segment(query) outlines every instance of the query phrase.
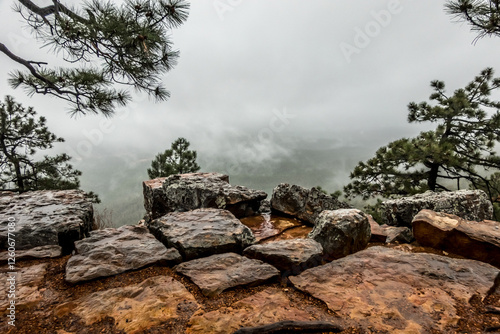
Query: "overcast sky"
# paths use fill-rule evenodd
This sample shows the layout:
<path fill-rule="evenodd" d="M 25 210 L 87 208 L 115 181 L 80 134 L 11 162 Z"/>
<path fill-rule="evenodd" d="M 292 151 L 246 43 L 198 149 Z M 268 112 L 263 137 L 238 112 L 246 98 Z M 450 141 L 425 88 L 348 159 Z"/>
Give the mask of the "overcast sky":
<path fill-rule="evenodd" d="M 407 103 L 425 101 L 431 93 L 430 80 L 444 80 L 450 92 L 467 84 L 485 67 L 494 67 L 500 73 L 500 38 L 484 38 L 473 44 L 475 35 L 465 23 L 456 23 L 444 10 L 444 1 L 330 0 L 197 0 L 191 2 L 190 14 L 186 23 L 171 33 L 174 45 L 180 52 L 179 64 L 163 79 L 172 96 L 169 101 L 157 104 L 140 95 L 129 107 L 120 110 L 109 124 L 102 124 L 102 116 L 70 118 L 64 102 L 41 96 L 29 98 L 20 90 L 12 90 L 6 83 L 8 71 L 21 67 L 1 55 L 0 86 L 4 95 L 12 95 L 26 106 L 33 106 L 38 113 L 47 117 L 49 129 L 67 140 L 59 149 L 73 155 L 75 164 L 84 166 L 85 181 L 92 185 L 98 177 L 96 170 L 105 169 L 107 156 L 122 157 L 125 166 L 150 160 L 178 137 L 186 137 L 207 167 L 216 166 L 222 157 L 232 164 L 225 170 L 242 172 L 236 165 L 253 161 L 267 161 L 292 154 L 295 149 L 363 147 L 372 150 L 402 136 L 415 136 L 423 127 L 406 124 Z M 14 0 L 1 0 L 0 7 L 3 36 L 2 41 L 23 57 L 41 61 L 53 58 L 37 47 L 22 28 L 19 15 L 11 10 Z"/>

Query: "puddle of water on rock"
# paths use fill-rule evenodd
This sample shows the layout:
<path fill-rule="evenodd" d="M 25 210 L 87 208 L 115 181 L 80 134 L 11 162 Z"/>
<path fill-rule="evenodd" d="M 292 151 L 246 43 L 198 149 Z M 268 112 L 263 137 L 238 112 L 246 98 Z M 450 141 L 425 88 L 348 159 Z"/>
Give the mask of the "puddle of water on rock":
<path fill-rule="evenodd" d="M 263 214 L 257 216 L 242 218 L 241 222 L 252 230 L 256 238 L 257 242 L 273 240 L 273 241 L 286 239 L 303 238 L 312 230 L 312 227 L 305 226 L 302 222 L 294 218 L 281 217 L 269 214 Z"/>

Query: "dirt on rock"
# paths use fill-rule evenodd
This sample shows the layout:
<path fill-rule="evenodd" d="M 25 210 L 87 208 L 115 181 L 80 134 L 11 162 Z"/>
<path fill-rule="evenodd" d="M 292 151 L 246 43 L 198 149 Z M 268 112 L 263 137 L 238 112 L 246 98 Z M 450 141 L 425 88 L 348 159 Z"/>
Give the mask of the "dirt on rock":
<path fill-rule="evenodd" d="M 182 283 L 193 296 L 204 312 L 208 312 L 230 307 L 237 302 L 270 288 L 277 289 L 284 293 L 290 301 L 290 306 L 305 311 L 316 320 L 327 321 L 343 326 L 345 330 L 341 333 L 382 333 L 350 324 L 332 311 L 321 301 L 296 289 L 290 284 L 278 278 L 270 282 L 254 287 L 239 287 L 228 290 L 215 297 L 207 297 L 202 294 L 199 288 L 187 278 L 176 273 L 170 267 L 155 266 L 110 277 L 74 285 L 68 283 L 64 280 L 65 268 L 69 255 L 58 259 L 35 260 L 25 261 L 16 265 L 18 269 L 47 262 L 47 271 L 39 286 L 44 298 L 38 305 L 16 311 L 15 328 L 8 325 L 6 315 L 0 315 L 0 333 L 41 334 L 96 333 L 125 333 L 117 328 L 115 319 L 107 317 L 89 326 L 80 318 L 71 314 L 59 317 L 53 311 L 61 304 L 77 300 L 92 293 L 141 283 L 148 278 L 156 276 L 168 276 Z M 455 327 L 449 329 L 448 333 L 500 333 L 500 296 L 498 292 L 487 297 L 475 295 L 467 302 L 456 300 L 456 311 L 460 319 Z M 178 318 L 174 321 L 166 322 L 141 332 L 142 333 L 185 333 L 189 322 L 195 311 L 192 307 L 178 307 L 177 312 Z M 460 256 L 411 244 L 409 245 L 389 245 L 389 247 L 414 253 L 425 252 L 459 258 Z M 431 334 L 443 332 L 436 330 Z"/>

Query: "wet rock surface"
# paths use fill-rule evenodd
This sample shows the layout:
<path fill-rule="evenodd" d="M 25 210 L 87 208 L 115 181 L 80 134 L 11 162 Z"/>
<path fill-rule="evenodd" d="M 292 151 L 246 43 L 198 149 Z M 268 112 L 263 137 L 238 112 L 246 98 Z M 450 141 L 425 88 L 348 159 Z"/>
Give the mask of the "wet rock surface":
<path fill-rule="evenodd" d="M 490 221 L 467 221 L 457 216 L 449 214 L 435 212 L 431 210 L 421 210 L 415 217 L 412 223 L 415 237 L 418 243 L 422 245 L 439 249 L 461 255 L 467 258 L 478 260 L 500 267 L 500 222 Z"/>
<path fill-rule="evenodd" d="M 259 284 L 269 280 L 279 275 L 279 271 L 274 267 L 261 261 L 247 258 L 234 253 L 225 253 L 181 263 L 175 267 L 175 271 L 190 278 L 201 290 L 204 295 L 210 297 L 216 296 L 225 290 L 233 287 Z"/>
<path fill-rule="evenodd" d="M 340 201 L 333 197 L 321 192 L 318 188 L 307 189 L 297 185 L 291 185 L 286 183 L 282 183 L 273 189 L 271 204 L 272 210 L 280 212 L 300 219 L 315 225 L 316 218 L 324 210 L 333 210 L 345 208 L 350 208 L 349 204 Z"/>
<path fill-rule="evenodd" d="M 255 242 L 255 238 L 249 228 L 244 225 L 227 210 L 213 209 L 201 209 L 185 212 L 173 212 L 166 215 L 147 224 L 148 227 L 152 234 L 165 245 L 169 248 L 174 247 L 179 251 L 185 260 L 189 260 L 210 255 L 231 252 L 241 253 L 244 249 Z"/>
<path fill-rule="evenodd" d="M 367 215 L 370 223 L 371 229 L 371 235 L 370 242 L 381 243 L 411 243 L 414 239 L 412 232 L 412 230 L 406 227 L 398 227 L 386 225 L 380 225 L 376 222 L 373 219 L 370 215 Z"/>
<path fill-rule="evenodd" d="M 250 258 L 257 259 L 272 265 L 281 271 L 286 273 L 295 275 L 306 269 L 314 267 L 322 263 L 322 258 L 323 248 L 319 243 L 311 239 L 294 239 L 290 240 L 284 240 L 272 242 L 260 245 L 255 245 L 245 248 L 244 255 Z"/>
<path fill-rule="evenodd" d="M 315 226 L 308 236 L 322 245 L 324 252 L 324 257 L 329 260 L 337 259 L 348 255 L 366 248 L 371 236 L 371 228 L 367 216 L 362 211 L 355 209 L 341 209 L 337 210 L 326 210 L 320 213 L 316 221 Z"/>
<path fill-rule="evenodd" d="M 251 189 L 241 186 L 233 186 L 228 183 L 228 176 L 223 174 L 215 173 L 194 173 L 190 174 L 184 174 L 172 175 L 163 180 L 162 187 L 163 194 L 162 195 L 158 186 L 161 180 L 153 181 L 146 181 L 144 185 L 145 207 L 147 211 L 153 219 L 162 215 L 168 212 L 194 210 L 200 208 L 212 208 L 225 209 L 229 211 L 239 218 L 254 215 L 258 212 L 262 201 L 268 196 L 265 192 Z"/>
<path fill-rule="evenodd" d="M 274 288 L 268 288 L 268 289 L 241 300 L 228 307 L 224 307 L 214 311 L 208 312 L 201 310 L 194 314 L 189 323 L 186 333 L 197 333 L 201 334 L 210 333 L 224 333 L 231 334 L 242 327 L 253 327 L 290 319 L 301 320 L 306 321 L 315 319 L 311 315 L 297 307 L 292 306 L 291 302 L 283 292 Z"/>
<path fill-rule="evenodd" d="M 16 250 L 26 250 L 41 246 L 58 245 L 62 247 L 63 254 L 69 254 L 74 248 L 74 242 L 85 237 L 92 228 L 93 218 L 93 210 L 92 205 L 85 196 L 83 191 L 75 190 L 66 190 L 62 191 L 36 191 L 19 194 L 11 193 L 3 193 L 0 197 L 0 250 L 8 250 L 8 222 L 15 222 Z"/>
<path fill-rule="evenodd" d="M 130 270 L 135 270 L 153 264 L 158 263 L 166 265 L 179 263 L 182 259 L 178 251 L 173 248 L 168 249 L 151 234 L 146 227 L 136 226 L 123 226 L 117 229 L 111 228 L 91 232 L 90 237 L 75 243 L 76 249 L 76 254 L 69 259 L 66 268 L 66 274 L 65 279 L 70 283 L 76 283 L 101 277 L 105 277 L 118 274 Z"/>
<path fill-rule="evenodd" d="M 113 318 L 117 329 L 129 334 L 142 333 L 149 328 L 176 320 L 180 309 L 194 313 L 199 307 L 193 295 L 179 282 L 170 277 L 162 276 L 150 277 L 139 284 L 96 292 L 82 298 L 58 306 L 55 311 L 56 316 L 63 316 L 71 313 L 81 318 L 86 325 L 91 325 L 99 322 L 108 317 Z"/>
<path fill-rule="evenodd" d="M 360 325 L 365 330 L 386 331 L 392 333 L 431 333 L 436 330 L 440 332 L 452 332 L 459 324 L 458 305 L 463 302 L 468 303 L 474 295 L 484 296 L 493 284 L 500 270 L 479 261 L 454 259 L 438 255 L 422 253 L 413 254 L 383 247 L 372 247 L 365 250 L 322 266 L 310 269 L 295 277 L 290 277 L 291 282 L 299 289 L 310 294 L 326 303 L 329 309 L 341 317 L 350 319 Z"/>
<path fill-rule="evenodd" d="M 425 193 L 397 199 L 384 201 L 382 204 L 383 216 L 387 225 L 398 226 L 403 226 L 411 228 L 411 223 L 415 215 L 421 210 L 426 209 L 446 213 L 453 214 L 467 220 L 476 221 L 489 220 L 493 219 L 493 207 L 485 192 L 478 190 L 460 190 L 451 192 L 433 192 L 429 191 Z"/>
<path fill-rule="evenodd" d="M 255 237 L 257 243 L 267 239 L 279 236 L 284 232 L 291 229 L 302 226 L 302 222 L 294 218 L 281 217 L 268 213 L 255 216 L 242 218 L 240 220 L 243 224 L 251 229 Z"/>
<path fill-rule="evenodd" d="M 26 309 L 31 306 L 35 305 L 41 301 L 44 296 L 44 292 L 46 289 L 40 284 L 42 283 L 47 270 L 47 264 L 38 264 L 20 269 L 13 272 L 5 272 L 0 274 L 0 288 L 3 290 L 0 298 L 0 314 L 8 313 L 10 312 L 7 308 L 10 304 L 11 299 L 15 301 L 15 309 L 18 312 Z M 14 299 L 8 298 L 8 295 L 14 293 L 15 297 Z M 10 288 L 13 283 L 14 291 Z M 5 318 L 1 320 L 8 320 Z"/>
<path fill-rule="evenodd" d="M 48 245 L 46 246 L 41 246 L 26 250 L 15 251 L 15 258 L 17 262 L 28 259 L 54 258 L 62 256 L 62 248 L 57 245 Z M 9 257 L 9 251 L 0 252 L 0 262 L 7 262 Z"/>

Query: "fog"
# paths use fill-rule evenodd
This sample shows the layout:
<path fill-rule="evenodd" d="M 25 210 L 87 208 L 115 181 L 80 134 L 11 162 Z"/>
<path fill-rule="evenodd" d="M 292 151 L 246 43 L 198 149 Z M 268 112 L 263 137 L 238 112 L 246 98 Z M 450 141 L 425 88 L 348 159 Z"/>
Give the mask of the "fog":
<path fill-rule="evenodd" d="M 407 103 L 426 101 L 431 93 L 430 80 L 444 80 L 449 92 L 464 86 L 486 67 L 499 68 L 500 38 L 484 38 L 473 44 L 475 36 L 466 24 L 458 23 L 444 11 L 444 1 L 426 0 L 415 1 L 253 0 L 191 1 L 190 16 L 185 24 L 172 32 L 174 47 L 180 51 L 179 63 L 163 80 L 172 95 L 168 102 L 156 103 L 139 94 L 134 94 L 134 102 L 120 110 L 110 120 L 91 115 L 71 118 L 63 101 L 44 96 L 27 97 L 22 90 L 13 90 L 7 84 L 8 72 L 22 67 L 0 54 L 0 86 L 4 95 L 12 95 L 25 106 L 33 106 L 37 112 L 47 118 L 49 129 L 67 140 L 55 147 L 53 152 L 65 152 L 73 157 L 72 164 L 83 172 L 82 189 L 99 193 L 103 203 L 97 207 L 112 209 L 116 225 L 133 224 L 143 216 L 141 182 L 147 178 L 146 170 L 156 154 L 167 149 L 177 137 L 186 137 L 197 152 L 202 170 L 228 173 L 232 184 L 240 184 L 269 192 L 281 181 L 309 187 L 319 185 L 331 192 L 340 189 L 349 182 L 348 174 L 358 161 L 370 158 L 378 147 L 398 138 L 414 136 L 431 125 L 407 124 Z M 1 1 L 3 41 L 17 54 L 28 59 L 58 63 L 53 54 L 33 42 L 19 15 L 10 9 L 16 1 Z"/>

